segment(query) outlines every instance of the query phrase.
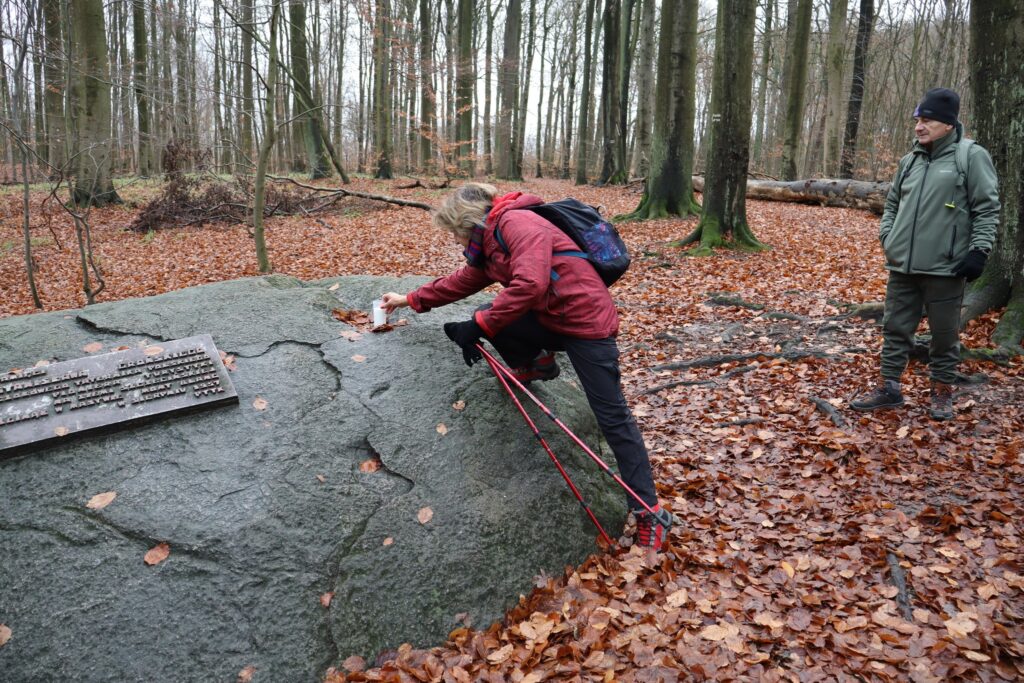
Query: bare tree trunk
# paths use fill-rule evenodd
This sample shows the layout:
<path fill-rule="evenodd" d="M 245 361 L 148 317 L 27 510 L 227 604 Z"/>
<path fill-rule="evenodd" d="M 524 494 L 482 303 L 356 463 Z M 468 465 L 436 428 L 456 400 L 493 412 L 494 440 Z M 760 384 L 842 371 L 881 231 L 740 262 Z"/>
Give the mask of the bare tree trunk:
<path fill-rule="evenodd" d="M 804 117 L 804 104 L 807 82 L 808 51 L 812 10 L 811 0 L 796 0 L 797 6 L 792 34 L 789 39 L 787 62 L 791 64 L 787 70 L 788 76 L 785 96 L 786 100 L 781 177 L 786 180 L 794 180 L 798 177 L 797 161 Z"/>
<path fill-rule="evenodd" d="M 695 203 L 691 178 L 693 159 L 693 137 L 695 108 L 698 4 L 695 0 L 663 0 L 658 61 L 658 71 L 654 109 L 653 134 L 651 144 L 651 164 L 641 203 L 634 212 L 621 218 L 627 220 L 640 220 L 660 218 L 670 215 L 683 216 L 700 213 L 700 206 Z"/>
<path fill-rule="evenodd" d="M 651 155 L 651 140 L 655 94 L 655 79 L 654 75 L 655 57 L 655 0 L 641 0 L 641 19 L 639 23 L 640 47 L 638 64 L 636 141 L 635 150 L 631 165 L 634 176 L 645 177 L 649 174 Z"/>
<path fill-rule="evenodd" d="M 188 75 L 189 71 L 188 56 L 190 47 L 186 32 L 185 2 L 180 2 L 178 6 L 177 15 L 172 18 L 173 26 L 175 61 L 176 70 L 175 77 L 176 90 L 174 124 L 174 137 L 189 149 L 193 149 L 196 145 L 192 131 L 192 123 L 189 106 L 189 84 Z"/>
<path fill-rule="evenodd" d="M 138 171 L 141 176 L 148 177 L 155 172 L 152 154 L 151 128 L 147 74 L 148 52 L 144 0 L 133 0 L 134 89 L 138 114 Z M 219 91 L 216 98 L 219 100 Z"/>
<path fill-rule="evenodd" d="M 545 92 L 545 60 L 547 56 L 547 46 L 550 28 L 548 16 L 550 0 L 545 0 L 541 14 L 542 32 L 542 37 L 540 55 L 540 80 L 538 92 L 536 131 L 535 137 L 536 141 L 536 151 L 535 178 L 543 177 L 542 163 L 544 159 L 544 149 L 542 135 L 542 116 Z M 548 122 L 550 126 L 550 114 Z M 553 99 L 549 97 L 549 102 Z"/>
<path fill-rule="evenodd" d="M 1002 217 L 995 249 L 981 277 L 971 287 L 964 301 L 965 320 L 991 309 L 1006 306 L 992 335 L 994 344 L 1015 353 L 1022 353 L 1021 343 L 1024 336 L 1024 200 L 1024 137 L 1006 132 L 1024 130 L 1024 84 L 1020 78 L 1024 68 L 1024 46 L 1019 38 L 1024 34 L 1024 7 L 1015 0 L 972 0 L 970 21 L 971 79 L 978 141 L 990 151 L 1001 185 Z"/>
<path fill-rule="evenodd" d="M 374 39 L 374 60 L 375 64 L 374 93 L 374 146 L 375 178 L 388 179 L 393 178 L 392 167 L 392 129 L 391 125 L 392 111 L 392 95 L 390 50 L 391 34 L 391 12 L 389 0 L 375 0 Z"/>
<path fill-rule="evenodd" d="M 430 173 L 434 168 L 432 141 L 434 136 L 435 116 L 435 102 L 436 96 L 433 90 L 433 78 L 434 68 L 432 56 L 433 52 L 433 30 L 431 26 L 431 10 L 429 0 L 419 0 L 420 24 L 420 115 L 419 128 L 420 160 L 421 166 L 425 172 Z"/>
<path fill-rule="evenodd" d="M 504 35 L 503 58 L 499 69 L 498 80 L 499 96 L 495 146 L 495 172 L 498 178 L 509 180 L 521 180 L 521 174 L 516 165 L 518 154 L 515 146 L 516 140 L 515 111 L 519 103 L 520 40 L 522 21 L 520 0 L 509 0 L 506 12 L 506 22 Z"/>
<path fill-rule="evenodd" d="M 774 0 L 767 0 L 765 8 L 765 24 L 761 47 L 762 49 L 759 70 L 759 83 L 757 105 L 755 120 L 755 136 L 751 158 L 753 164 L 759 166 L 763 164 L 763 144 L 765 129 L 767 94 L 769 87 L 769 66 L 772 55 L 771 49 L 772 41 L 772 24 L 774 13 Z"/>
<path fill-rule="evenodd" d="M 266 193 L 266 180 L 268 164 L 277 138 L 275 114 L 277 95 L 279 60 L 277 39 L 281 0 L 273 0 L 270 25 L 268 73 L 266 80 L 267 95 L 264 117 L 264 129 L 258 157 L 254 185 L 253 227 L 259 272 L 264 273 L 272 272 L 265 239 L 264 216 Z"/>
<path fill-rule="evenodd" d="M 102 0 L 77 0 L 70 4 L 70 23 L 73 27 L 72 43 L 79 74 L 74 83 L 74 120 L 77 127 L 76 134 L 77 171 L 74 192 L 77 204 L 101 206 L 110 203 L 120 203 L 121 199 L 114 189 L 111 177 L 111 92 L 107 45 Z"/>
<path fill-rule="evenodd" d="M 306 13 L 305 0 L 290 0 L 289 5 L 291 71 L 296 82 L 295 97 L 296 123 L 304 143 L 309 172 L 312 179 L 326 178 L 330 176 L 330 162 L 325 147 L 322 128 L 314 119 L 322 121 L 323 113 L 317 102 L 309 102 L 312 97 L 311 76 L 306 35 Z"/>
<path fill-rule="evenodd" d="M 590 122 L 590 102 L 593 96 L 593 92 L 591 48 L 594 30 L 593 24 L 596 0 L 586 0 L 587 4 L 584 33 L 584 71 L 577 142 L 576 170 L 575 185 L 582 185 L 587 183 L 588 149 L 591 129 Z"/>
<path fill-rule="evenodd" d="M 241 8 L 241 58 L 240 62 L 242 71 L 242 98 L 240 151 L 246 164 L 251 164 L 253 155 L 253 125 L 255 116 L 253 75 L 254 65 L 253 59 L 254 45 L 252 34 L 255 29 L 254 22 L 253 0 L 240 0 Z"/>
<path fill-rule="evenodd" d="M 567 102 L 564 108 L 564 119 L 562 147 L 562 166 L 561 177 L 567 180 L 570 176 L 570 165 L 573 137 L 573 116 L 575 108 L 575 100 L 578 58 L 577 52 L 579 16 L 582 5 L 581 0 L 574 3 L 572 26 L 568 48 L 568 77 L 566 85 L 567 95 Z M 583 142 L 581 138 L 577 143 Z"/>
<path fill-rule="evenodd" d="M 491 0 L 487 0 L 485 10 L 486 16 L 485 75 L 484 81 L 485 99 L 484 103 L 483 130 L 485 165 L 485 174 L 494 175 L 494 159 L 493 142 L 494 132 L 492 128 L 492 83 L 494 22 L 497 9 L 492 12 Z"/>
<path fill-rule="evenodd" d="M 753 234 L 747 222 L 745 204 L 750 135 L 754 21 L 756 12 L 755 0 L 719 0 L 716 26 L 715 61 L 711 100 L 711 148 L 708 156 L 702 218 L 696 230 L 683 240 L 681 244 L 700 241 L 700 248 L 694 251 L 694 255 L 709 255 L 714 247 L 729 246 L 745 250 L 756 251 L 766 248 Z"/>
<path fill-rule="evenodd" d="M 529 13 L 529 27 L 526 38 L 526 60 L 522 68 L 520 79 L 520 100 L 514 118 L 516 161 L 517 177 L 523 178 L 522 171 L 524 164 L 526 119 L 527 115 L 536 31 L 536 0 L 530 0 Z"/>
<path fill-rule="evenodd" d="M 16 45 L 15 58 L 13 106 L 10 111 L 11 119 L 17 139 L 15 142 L 20 149 L 20 162 L 22 173 L 22 218 L 23 250 L 28 283 L 33 302 L 37 309 L 43 309 L 36 284 L 30 229 L 30 183 L 28 158 L 29 154 L 27 132 L 24 122 L 27 118 L 24 69 L 29 49 L 28 38 L 35 16 L 30 13 L 26 16 L 20 41 L 11 41 Z"/>
<path fill-rule="evenodd" d="M 62 55 L 67 60 L 63 47 L 62 24 L 60 14 L 60 0 L 43 0 L 43 6 L 45 26 L 45 53 L 41 56 L 45 61 L 44 65 L 45 87 L 44 93 L 47 136 L 47 152 L 44 156 L 51 168 L 51 178 L 55 175 L 55 171 L 63 169 L 66 162 L 65 151 L 66 141 L 64 103 L 66 84 L 60 63 Z"/>
<path fill-rule="evenodd" d="M 873 0 L 861 0 L 852 79 L 849 102 L 847 112 L 840 171 L 840 178 L 852 178 L 856 152 L 857 136 L 860 122 L 865 86 L 867 53 L 874 20 L 874 7 Z"/>
<path fill-rule="evenodd" d="M 463 173 L 471 177 L 474 175 L 473 142 L 473 98 L 474 80 L 473 57 L 473 32 L 474 4 L 473 0 L 458 0 L 458 53 L 456 67 L 457 150 L 456 155 L 458 164 Z"/>
<path fill-rule="evenodd" d="M 619 144 L 626 132 L 618 127 L 621 123 L 620 108 L 621 103 L 620 64 L 620 41 L 622 0 L 606 0 L 603 18 L 604 44 L 602 91 L 602 126 L 603 130 L 601 171 L 598 184 L 620 184 L 628 181 L 627 174 L 621 166 L 617 166 Z"/>
<path fill-rule="evenodd" d="M 843 81 L 845 57 L 846 17 L 848 0 L 830 0 L 829 27 L 826 60 L 826 79 L 827 83 L 825 128 L 823 136 L 823 175 L 834 176 L 838 171 L 838 161 L 841 148 L 840 125 L 842 110 Z"/>

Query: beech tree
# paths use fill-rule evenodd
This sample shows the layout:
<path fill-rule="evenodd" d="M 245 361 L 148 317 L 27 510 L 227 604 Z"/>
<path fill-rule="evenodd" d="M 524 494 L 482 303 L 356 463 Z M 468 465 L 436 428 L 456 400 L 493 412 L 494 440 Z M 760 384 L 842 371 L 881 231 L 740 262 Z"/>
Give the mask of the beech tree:
<path fill-rule="evenodd" d="M 845 57 L 846 17 L 849 0 L 830 0 L 829 9 L 829 32 L 827 44 L 826 69 L 826 108 L 825 127 L 823 137 L 823 158 L 822 162 L 823 172 L 827 177 L 834 177 L 838 170 L 839 151 L 841 149 L 840 125 L 842 114 L 842 92 Z"/>
<path fill-rule="evenodd" d="M 70 4 L 69 29 L 77 73 L 73 80 L 72 115 L 67 124 L 75 136 L 76 171 L 74 197 L 77 204 L 84 206 L 101 206 L 122 201 L 114 189 L 111 174 L 111 86 L 105 23 L 102 0 L 77 0 Z"/>
<path fill-rule="evenodd" d="M 458 20 L 456 77 L 457 161 L 460 168 L 467 176 L 473 176 L 475 168 L 473 154 L 473 89 L 475 72 L 473 68 L 473 42 L 474 4 L 473 0 L 458 0 Z"/>
<path fill-rule="evenodd" d="M 390 4 L 388 0 L 375 0 L 374 33 L 373 41 L 374 45 L 373 120 L 373 134 L 375 165 L 375 178 L 392 179 L 392 142 L 391 131 L 392 105 L 390 45 L 391 33 Z"/>
<path fill-rule="evenodd" d="M 628 181 L 628 170 L 625 159 L 625 129 L 623 124 L 621 91 L 625 56 L 624 43 L 622 37 L 623 21 L 622 17 L 624 0 L 606 0 L 603 18 L 604 44 L 603 59 L 601 108 L 602 114 L 602 159 L 599 183 L 619 184 Z"/>
<path fill-rule="evenodd" d="M 787 47 L 786 62 L 786 73 L 785 110 L 783 130 L 783 143 L 781 175 L 784 180 L 793 180 L 797 178 L 797 160 L 804 120 L 804 99 L 806 91 L 807 79 L 808 50 L 812 9 L 811 0 L 796 0 L 794 22 Z"/>
<path fill-rule="evenodd" d="M 662 4 L 657 83 L 655 91 L 654 128 L 651 143 L 651 160 L 643 197 L 637 210 L 621 218 L 629 220 L 659 218 L 669 215 L 685 216 L 699 213 L 700 209 L 693 196 L 692 177 L 695 104 L 696 50 L 698 0 L 663 0 Z"/>
<path fill-rule="evenodd" d="M 434 134 L 435 102 L 435 95 L 432 82 L 433 76 L 432 42 L 433 32 L 431 19 L 432 15 L 429 0 L 419 0 L 420 24 L 420 56 L 419 60 L 420 86 L 419 151 L 421 167 L 429 173 L 433 168 L 433 148 L 432 143 Z"/>
<path fill-rule="evenodd" d="M 515 125 L 515 111 L 519 101 L 519 84 L 520 38 L 522 22 L 520 0 L 509 0 L 506 11 L 506 21 L 504 34 L 503 57 L 498 72 L 498 115 L 494 147 L 494 172 L 498 178 L 510 180 L 522 180 L 521 168 L 516 168 L 517 161 L 520 157 L 516 148 L 517 132 Z"/>
<path fill-rule="evenodd" d="M 593 29 L 596 0 L 587 0 L 584 33 L 584 69 L 582 90 L 580 98 L 581 103 L 578 128 L 575 183 L 578 185 L 587 184 L 588 149 L 590 134 L 590 103 L 593 97 L 592 62 L 592 52 L 591 45 L 593 38 Z"/>
<path fill-rule="evenodd" d="M 328 177 L 330 173 L 330 162 L 324 144 L 321 128 L 313 118 L 322 116 L 320 110 L 312 106 L 303 95 L 307 93 L 312 93 L 310 69 L 306 36 L 306 13 L 305 0 L 290 0 L 289 5 L 290 50 L 291 69 L 296 82 L 295 107 L 297 112 L 295 125 L 300 137 L 304 142 L 309 172 L 313 179 Z"/>
<path fill-rule="evenodd" d="M 970 17 L 970 48 L 972 71 L 971 82 L 978 142 L 990 151 L 999 178 L 1002 213 L 996 245 L 983 274 L 970 288 L 964 301 L 965 321 L 991 309 L 1007 306 L 991 337 L 995 344 L 1013 353 L 1022 353 L 1021 342 L 1024 337 L 1024 184 L 1024 92 L 1024 42 L 1024 9 L 1018 0 L 972 0 Z"/>
<path fill-rule="evenodd" d="M 846 118 L 841 161 L 839 174 L 841 178 L 852 178 L 863 99 L 865 90 L 867 53 L 874 21 L 874 7 L 873 0 L 861 0 L 851 86 Z"/>
<path fill-rule="evenodd" d="M 637 71 L 637 91 L 636 142 L 631 166 L 635 175 L 641 177 L 646 177 L 650 169 L 651 143 L 655 94 L 655 46 L 656 42 L 655 19 L 655 0 L 637 0 L 642 3 L 640 14 L 641 18 L 638 23 L 639 49 Z"/>
<path fill-rule="evenodd" d="M 280 3 L 284 0 L 273 0 L 270 21 L 268 51 L 268 71 L 266 79 L 266 101 L 263 136 L 259 149 L 256 172 L 254 180 L 253 219 L 253 230 L 258 266 L 260 273 L 271 273 L 271 266 L 265 240 L 264 217 L 266 194 L 266 180 L 269 161 L 277 136 L 275 105 L 278 95 L 278 82 L 279 62 L 277 37 L 280 11 Z"/>
<path fill-rule="evenodd" d="M 44 90 L 44 102 L 47 148 L 43 157 L 52 169 L 62 169 L 66 161 L 65 116 L 64 111 L 65 89 L 65 71 L 61 57 L 65 55 L 63 29 L 61 18 L 60 0 L 43 0 L 42 5 L 44 16 L 45 49 L 43 74 L 45 79 Z"/>
<path fill-rule="evenodd" d="M 713 248 L 722 246 L 757 251 L 767 248 L 754 236 L 747 222 L 745 200 L 750 138 L 754 24 L 757 0 L 719 0 L 716 27 L 715 53 L 711 103 L 711 142 L 706 167 L 702 217 L 696 229 L 688 236 L 679 242 L 680 246 L 699 241 L 701 246 L 692 252 L 693 256 L 710 255 Z"/>

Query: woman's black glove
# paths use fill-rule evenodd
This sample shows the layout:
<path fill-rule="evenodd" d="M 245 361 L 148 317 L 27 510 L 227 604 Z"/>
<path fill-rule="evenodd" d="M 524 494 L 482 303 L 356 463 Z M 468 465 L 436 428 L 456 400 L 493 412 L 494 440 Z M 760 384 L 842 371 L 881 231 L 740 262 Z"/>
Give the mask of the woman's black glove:
<path fill-rule="evenodd" d="M 965 277 L 968 282 L 976 280 L 982 273 L 986 264 L 987 256 L 985 252 L 975 249 L 969 251 L 967 255 L 964 259 L 956 268 L 953 273 L 956 277 Z"/>
<path fill-rule="evenodd" d="M 463 358 L 468 367 L 483 358 L 476 346 L 484 335 L 482 328 L 472 319 L 467 321 L 458 323 L 454 322 L 445 323 L 443 327 L 445 334 L 462 349 Z"/>

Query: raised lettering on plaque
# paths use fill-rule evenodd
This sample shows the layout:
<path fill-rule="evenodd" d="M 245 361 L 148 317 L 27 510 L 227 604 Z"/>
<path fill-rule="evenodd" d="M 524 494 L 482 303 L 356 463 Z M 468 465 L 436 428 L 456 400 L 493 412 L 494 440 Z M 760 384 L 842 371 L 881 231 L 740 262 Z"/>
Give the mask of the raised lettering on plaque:
<path fill-rule="evenodd" d="M 193 337 L 61 362 L 0 375 L 0 458 L 45 447 L 83 433 L 123 426 L 169 415 L 237 403 L 238 397 L 210 334 Z"/>

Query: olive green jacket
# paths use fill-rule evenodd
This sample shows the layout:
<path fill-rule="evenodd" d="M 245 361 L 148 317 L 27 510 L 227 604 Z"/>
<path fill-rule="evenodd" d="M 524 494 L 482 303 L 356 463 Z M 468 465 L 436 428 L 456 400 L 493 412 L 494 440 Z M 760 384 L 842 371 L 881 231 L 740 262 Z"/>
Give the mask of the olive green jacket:
<path fill-rule="evenodd" d="M 901 159 L 887 197 L 879 234 L 889 270 L 909 274 L 952 276 L 954 270 L 972 248 L 988 251 L 993 247 L 999 220 L 1000 206 L 996 173 L 988 152 L 978 144 L 968 144 L 965 168 L 958 168 L 956 148 L 963 136 L 963 126 L 958 122 L 954 130 L 933 144 L 931 152 L 917 142 L 913 150 Z"/>

